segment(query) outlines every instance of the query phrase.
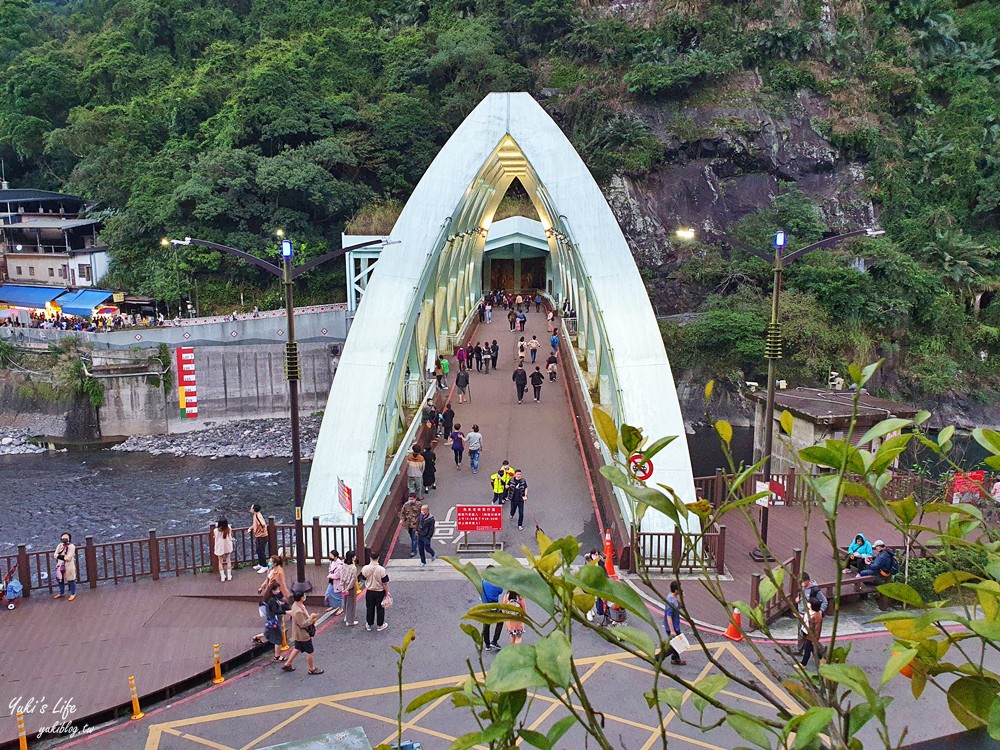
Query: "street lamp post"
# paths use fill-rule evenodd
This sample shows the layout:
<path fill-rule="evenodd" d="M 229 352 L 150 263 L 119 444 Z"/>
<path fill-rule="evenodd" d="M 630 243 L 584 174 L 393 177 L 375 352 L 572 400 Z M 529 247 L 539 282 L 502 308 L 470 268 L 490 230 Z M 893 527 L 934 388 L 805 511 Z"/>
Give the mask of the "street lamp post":
<path fill-rule="evenodd" d="M 849 239 L 862 236 L 875 237 L 884 234 L 883 230 L 865 228 L 830 237 L 808 245 L 785 256 L 782 252 L 788 238 L 784 231 L 777 231 L 774 237 L 774 257 L 723 233 L 713 233 L 710 238 L 737 248 L 771 263 L 773 271 L 771 316 L 766 335 L 765 356 L 768 361 L 768 373 L 764 438 L 762 449 L 763 463 L 762 472 L 766 484 L 770 485 L 774 426 L 774 409 L 777 363 L 782 357 L 780 325 L 780 295 L 784 266 L 816 249 L 833 247 Z M 767 546 L 769 503 L 761 505 L 760 518 L 761 545 L 750 550 L 751 557 L 758 562 L 775 560 Z M 682 239 L 694 239 L 694 229 L 682 228 L 677 230 L 677 236 Z"/>
<path fill-rule="evenodd" d="M 284 237 L 284 232 L 279 229 L 276 233 L 280 240 L 282 263 L 280 267 L 258 257 L 232 247 L 209 241 L 186 237 L 182 240 L 163 239 L 160 243 L 164 245 L 199 245 L 243 259 L 281 279 L 285 292 L 285 306 L 288 334 L 285 359 L 285 375 L 289 385 L 295 519 L 296 581 L 291 587 L 292 592 L 308 592 L 313 588 L 305 574 L 305 543 L 302 516 L 303 498 L 301 476 L 301 449 L 298 392 L 298 382 L 302 378 L 294 329 L 294 311 L 293 298 L 294 280 L 304 273 L 329 261 L 341 257 L 348 252 L 361 248 L 391 244 L 386 238 L 382 238 L 339 249 L 313 259 L 293 268 L 292 261 L 294 250 L 292 241 Z"/>

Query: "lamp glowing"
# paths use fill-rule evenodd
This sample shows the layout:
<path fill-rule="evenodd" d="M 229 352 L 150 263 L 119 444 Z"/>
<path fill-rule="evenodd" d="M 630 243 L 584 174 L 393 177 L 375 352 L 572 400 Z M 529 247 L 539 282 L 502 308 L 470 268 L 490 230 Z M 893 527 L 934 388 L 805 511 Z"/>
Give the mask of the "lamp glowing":
<path fill-rule="evenodd" d="M 774 246 L 777 248 L 782 248 L 786 245 L 787 239 L 786 232 L 780 230 L 775 233 L 774 240 Z"/>
<path fill-rule="evenodd" d="M 289 240 L 285 239 L 281 241 L 281 255 L 286 258 L 291 258 L 293 254 L 293 249 L 292 242 Z"/>
<path fill-rule="evenodd" d="M 678 238 L 684 240 L 692 240 L 695 238 L 696 234 L 694 229 L 689 227 L 682 227 L 677 229 L 675 233 Z"/>

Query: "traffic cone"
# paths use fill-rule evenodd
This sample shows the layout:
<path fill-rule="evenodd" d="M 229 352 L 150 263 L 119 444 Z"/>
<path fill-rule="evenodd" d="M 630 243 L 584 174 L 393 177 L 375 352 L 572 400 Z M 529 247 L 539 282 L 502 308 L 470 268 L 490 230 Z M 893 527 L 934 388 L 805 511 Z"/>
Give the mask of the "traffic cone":
<path fill-rule="evenodd" d="M 741 619 L 741 615 L 738 608 L 734 607 L 729 626 L 723 635 L 725 637 L 735 642 L 739 642 L 745 639 L 742 632 Z"/>
<path fill-rule="evenodd" d="M 613 580 L 618 581 L 619 577 L 615 569 L 613 547 L 610 530 L 606 530 L 604 544 L 605 568 L 609 577 Z"/>

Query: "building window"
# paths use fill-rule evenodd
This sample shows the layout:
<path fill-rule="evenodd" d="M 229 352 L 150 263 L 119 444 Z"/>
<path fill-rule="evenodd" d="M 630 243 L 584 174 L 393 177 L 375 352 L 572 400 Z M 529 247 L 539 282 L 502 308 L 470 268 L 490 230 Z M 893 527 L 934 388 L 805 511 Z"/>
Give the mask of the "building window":
<path fill-rule="evenodd" d="M 16 266 L 16 274 L 20 276 L 23 275 L 23 271 L 21 266 Z"/>
<path fill-rule="evenodd" d="M 92 281 L 92 272 L 91 265 L 87 264 L 79 264 L 78 268 L 79 270 L 79 275 L 82 280 L 88 281 Z"/>
<path fill-rule="evenodd" d="M 50 267 L 48 270 L 48 273 L 49 277 L 54 277 L 54 269 Z"/>
<path fill-rule="evenodd" d="M 35 268 L 33 267 L 29 267 L 29 276 L 35 276 Z"/>

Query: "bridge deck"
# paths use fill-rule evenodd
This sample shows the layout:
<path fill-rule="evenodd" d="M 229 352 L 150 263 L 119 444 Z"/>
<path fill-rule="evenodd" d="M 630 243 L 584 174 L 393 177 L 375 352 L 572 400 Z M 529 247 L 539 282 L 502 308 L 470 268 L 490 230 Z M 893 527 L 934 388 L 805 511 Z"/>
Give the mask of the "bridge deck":
<path fill-rule="evenodd" d="M 529 312 L 524 333 L 511 333 L 502 310 L 496 310 L 492 324 L 474 324 L 467 339 L 473 342 L 497 339 L 500 349 L 498 369 L 487 374 L 476 372 L 474 364 L 470 372 L 471 403 L 460 404 L 453 385 L 458 368 L 453 359 L 449 398 L 456 420 L 467 434 L 476 423 L 485 437 L 479 473 L 473 474 L 466 454 L 460 471 L 456 469 L 449 441 L 443 439 L 436 449 L 437 487 L 424 498 L 437 519 L 436 553 L 453 555 L 462 535 L 454 530 L 454 507 L 459 504 L 491 504 L 490 476 L 506 458 L 514 468 L 521 468 L 529 487 L 523 531 L 519 531 L 504 508 L 504 530 L 497 538 L 517 557 L 523 544 L 532 543 L 536 524 L 552 538 L 569 535 L 577 538 L 585 550 L 601 545 L 601 531 L 573 419 L 564 376 L 573 369 L 560 362 L 557 382 L 544 381 L 540 403 L 534 403 L 530 383 L 523 402 L 518 405 L 512 375 L 517 363 L 517 343 L 522 334 L 528 342 L 534 334 L 543 345 L 539 350 L 537 365 L 545 370 L 544 362 L 551 350 L 544 313 Z M 393 557 L 408 557 L 410 545 L 406 532 L 401 532 Z M 469 541 L 489 541 L 489 534 L 472 534 Z M 563 346 L 559 357 L 573 356 Z M 529 359 L 525 363 L 527 372 L 534 372 Z"/>

